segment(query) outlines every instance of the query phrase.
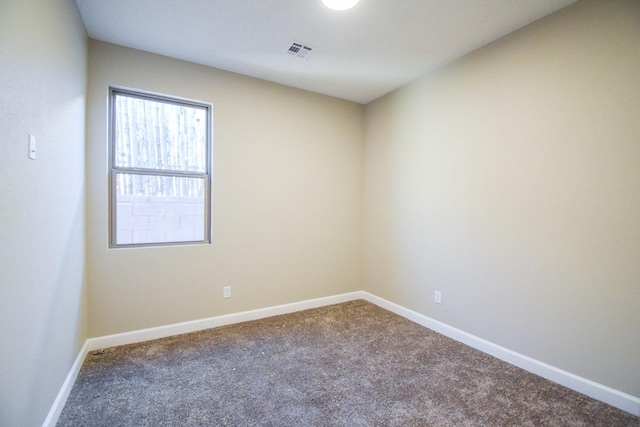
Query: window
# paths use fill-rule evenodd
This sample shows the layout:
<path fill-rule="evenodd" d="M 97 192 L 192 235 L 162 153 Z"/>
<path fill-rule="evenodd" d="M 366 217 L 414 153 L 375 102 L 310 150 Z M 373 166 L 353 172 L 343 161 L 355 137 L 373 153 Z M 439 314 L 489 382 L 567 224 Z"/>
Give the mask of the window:
<path fill-rule="evenodd" d="M 115 247 L 210 242 L 211 134 L 211 106 L 206 104 L 112 88 L 110 94 L 110 246 Z"/>

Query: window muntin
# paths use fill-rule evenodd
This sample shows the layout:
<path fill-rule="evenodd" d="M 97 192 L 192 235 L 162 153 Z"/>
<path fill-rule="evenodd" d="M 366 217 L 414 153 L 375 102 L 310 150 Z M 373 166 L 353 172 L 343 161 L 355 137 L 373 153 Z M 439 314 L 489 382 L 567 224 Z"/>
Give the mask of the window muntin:
<path fill-rule="evenodd" d="M 211 107 L 206 104 L 135 92 L 127 90 L 111 89 L 110 100 L 110 165 L 111 185 L 110 246 L 144 246 L 164 244 L 197 243 L 208 243 L 210 239 L 210 191 Z"/>

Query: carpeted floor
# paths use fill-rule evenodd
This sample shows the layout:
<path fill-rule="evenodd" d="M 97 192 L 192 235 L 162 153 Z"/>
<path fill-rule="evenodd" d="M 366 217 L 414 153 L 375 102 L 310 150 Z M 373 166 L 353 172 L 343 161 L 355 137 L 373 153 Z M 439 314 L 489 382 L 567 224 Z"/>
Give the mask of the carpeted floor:
<path fill-rule="evenodd" d="M 639 426 L 638 418 L 534 375 L 445 337 L 367 302 L 359 300 L 346 303 L 137 344 L 107 349 L 104 354 L 88 355 L 59 420 L 58 426 L 606 426 Z"/>

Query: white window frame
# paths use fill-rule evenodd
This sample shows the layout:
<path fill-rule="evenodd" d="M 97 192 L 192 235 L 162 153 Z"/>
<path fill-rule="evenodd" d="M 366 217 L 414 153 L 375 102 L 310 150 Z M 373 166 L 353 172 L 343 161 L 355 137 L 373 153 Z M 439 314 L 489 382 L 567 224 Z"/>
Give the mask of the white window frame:
<path fill-rule="evenodd" d="M 212 162 L 212 105 L 208 103 L 132 89 L 109 86 L 109 105 L 108 118 L 109 134 L 108 138 L 109 176 L 109 248 L 124 248 L 202 244 L 211 244 L 211 200 L 212 176 L 211 172 Z M 115 99 L 117 95 L 121 95 L 158 102 L 168 103 L 182 106 L 206 109 L 206 163 L 204 173 L 158 169 L 152 168 L 126 167 L 117 166 L 115 161 L 116 127 L 116 104 Z M 135 243 L 117 244 L 117 210 L 116 177 L 118 173 L 128 173 L 142 175 L 180 177 L 204 179 L 205 186 L 204 203 L 204 239 L 195 241 L 168 241 L 148 243 Z"/>

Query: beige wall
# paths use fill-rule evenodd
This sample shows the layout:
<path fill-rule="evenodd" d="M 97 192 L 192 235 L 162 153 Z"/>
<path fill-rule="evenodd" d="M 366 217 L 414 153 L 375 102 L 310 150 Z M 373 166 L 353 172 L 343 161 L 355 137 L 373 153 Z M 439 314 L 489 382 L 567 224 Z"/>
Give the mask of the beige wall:
<path fill-rule="evenodd" d="M 592 1 L 580 2 L 480 50 L 369 105 L 365 113 L 364 280 L 365 290 L 515 351 L 636 396 L 640 396 L 640 78 L 640 3 L 636 1 Z M 434 290 L 442 291 L 442 305 L 433 304 Z"/>
<path fill-rule="evenodd" d="M 2 175 L 0 181 L 0 426 L 34 426 L 42 424 L 86 336 L 86 312 L 84 278 L 85 199 L 84 194 L 84 139 L 86 71 L 86 36 L 75 4 L 70 0 L 39 1 L 35 0 L 8 1 L 2 0 L 0 4 L 0 139 L 1 143 L 0 168 Z M 30 133 L 37 137 L 38 149 L 36 161 L 27 158 L 27 140 Z"/>
<path fill-rule="evenodd" d="M 91 337 L 162 325 L 338 294 L 361 289 L 362 138 L 363 106 L 185 62 L 104 43 L 92 41 L 89 48 L 88 141 L 88 261 Z M 117 85 L 213 103 L 213 243 L 209 245 L 179 246 L 136 249 L 107 249 L 107 89 L 108 85 Z M 232 298 L 222 300 L 222 288 L 226 284 L 232 286 Z"/>

